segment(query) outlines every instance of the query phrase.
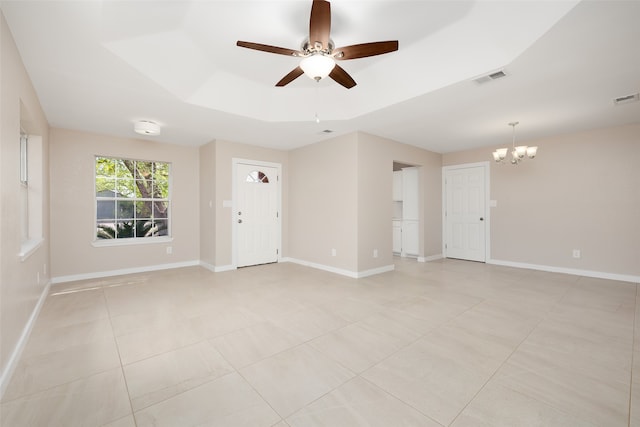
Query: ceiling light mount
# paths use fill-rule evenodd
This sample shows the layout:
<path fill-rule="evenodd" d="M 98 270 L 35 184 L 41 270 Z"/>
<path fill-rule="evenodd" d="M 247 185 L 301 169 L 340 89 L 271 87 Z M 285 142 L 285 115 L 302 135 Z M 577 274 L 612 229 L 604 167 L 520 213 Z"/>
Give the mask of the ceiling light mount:
<path fill-rule="evenodd" d="M 134 127 L 134 131 L 139 134 L 143 135 L 152 136 L 156 136 L 160 134 L 161 130 L 160 126 L 156 123 L 151 121 L 142 120 L 135 123 Z"/>
<path fill-rule="evenodd" d="M 515 146 L 515 127 L 520 123 L 517 121 L 508 123 L 508 125 L 512 127 L 512 147 L 510 164 L 518 165 L 520 161 L 524 160 L 525 156 L 532 160 L 537 154 L 538 146 L 527 147 L 529 146 Z M 506 159 L 508 148 L 500 148 L 492 153 L 494 160 L 498 163 L 506 163 Z"/>

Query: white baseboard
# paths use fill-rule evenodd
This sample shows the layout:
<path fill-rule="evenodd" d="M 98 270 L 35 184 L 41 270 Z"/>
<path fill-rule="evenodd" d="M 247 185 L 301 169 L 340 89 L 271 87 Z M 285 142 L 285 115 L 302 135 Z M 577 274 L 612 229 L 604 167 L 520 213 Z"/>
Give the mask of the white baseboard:
<path fill-rule="evenodd" d="M 438 260 L 443 258 L 443 255 L 441 254 L 436 254 L 438 255 L 433 255 L 425 257 L 418 257 L 418 262 L 429 262 Z"/>
<path fill-rule="evenodd" d="M 24 327 L 19 339 L 9 357 L 6 365 L 0 375 L 0 399 L 3 397 L 22 354 L 33 328 L 48 294 L 50 290 L 51 282 L 48 282 L 45 286 L 25 326 Z"/>
<path fill-rule="evenodd" d="M 124 269 L 113 270 L 83 274 L 71 275 L 55 277 L 50 280 L 53 285 L 60 283 L 82 280 L 94 279 L 129 274 L 140 273 L 163 270 L 201 265 L 199 261 L 185 261 L 187 262 L 172 263 Z"/>
<path fill-rule="evenodd" d="M 536 270 L 550 272 L 597 278 L 620 281 L 639 283 L 640 281 L 640 276 L 620 274 L 595 271 L 542 265 L 524 263 L 492 259 L 485 262 L 488 264 Z"/>
<path fill-rule="evenodd" d="M 306 266 L 333 273 L 338 274 L 352 278 L 362 278 L 394 270 L 396 265 L 389 265 L 373 269 L 357 272 L 311 262 L 288 257 L 283 257 L 280 262 L 290 262 L 301 265 Z"/>
<path fill-rule="evenodd" d="M 200 260 L 199 265 L 214 273 L 228 271 L 235 270 L 237 269 L 234 265 L 216 266 L 214 265 Z"/>

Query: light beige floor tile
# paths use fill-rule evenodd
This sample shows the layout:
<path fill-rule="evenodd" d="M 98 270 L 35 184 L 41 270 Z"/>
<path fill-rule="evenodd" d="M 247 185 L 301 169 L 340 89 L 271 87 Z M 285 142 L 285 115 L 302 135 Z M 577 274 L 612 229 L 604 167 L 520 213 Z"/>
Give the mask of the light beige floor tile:
<path fill-rule="evenodd" d="M 143 333 L 147 330 L 158 330 L 179 327 L 191 327 L 190 319 L 183 315 L 174 308 L 161 307 L 157 307 L 150 310 L 133 312 L 126 314 L 112 316 L 111 319 L 112 326 L 115 336 L 121 336 L 134 333 Z"/>
<path fill-rule="evenodd" d="M 515 364 L 526 366 L 548 365 L 557 367 L 604 382 L 628 382 L 630 377 L 633 350 L 631 337 L 626 341 L 618 338 L 602 335 L 580 325 L 576 325 L 550 320 L 541 323 L 522 345 L 510 360 Z"/>
<path fill-rule="evenodd" d="M 127 395 L 127 391 L 120 367 L 111 370 L 49 389 L 38 393 L 7 402 L 1 405 L 2 426 L 59 426 L 63 427 L 76 426 L 99 426 L 124 417 L 131 412 Z"/>
<path fill-rule="evenodd" d="M 304 344 L 298 347 L 278 354 L 241 370 L 242 375 L 269 403 L 282 417 L 286 417 L 352 378 L 354 374 L 311 348 L 309 345 Z"/>
<path fill-rule="evenodd" d="M 630 426 L 640 427 L 640 371 L 634 370 L 632 384 L 631 388 L 630 409 Z M 636 355 L 636 357 L 640 357 L 640 356 Z"/>
<path fill-rule="evenodd" d="M 23 357 L 28 358 L 62 350 L 67 348 L 108 341 L 115 342 L 110 320 L 106 318 L 96 320 L 57 327 L 53 327 L 42 324 L 33 330 L 28 343 L 23 353 Z"/>
<path fill-rule="evenodd" d="M 135 413 L 137 427 L 154 426 L 154 427 L 171 426 L 189 427 L 206 425 L 232 427 L 238 426 L 257 427 L 263 426 L 268 427 L 274 425 L 281 419 L 244 379 L 236 373 L 232 373 L 192 389 Z"/>
<path fill-rule="evenodd" d="M 489 374 L 481 372 L 465 365 L 454 361 L 433 351 L 431 347 L 425 345 L 425 339 L 421 339 L 412 345 L 401 350 L 363 373 L 363 377 L 443 425 L 448 425 L 475 395 L 489 378 Z"/>
<path fill-rule="evenodd" d="M 498 384 L 542 402 L 575 417 L 590 420 L 596 425 L 611 426 L 623 426 L 627 425 L 629 413 L 629 382 L 623 383 L 611 381 L 605 382 L 583 375 L 579 372 L 571 371 L 564 367 L 553 366 L 543 360 L 539 362 L 533 358 L 518 357 L 510 360 L 499 370 L 495 377 Z"/>
<path fill-rule="evenodd" d="M 490 382 L 473 400 L 450 427 L 596 427 L 597 424 L 593 424 L 587 420 L 578 418 L 562 412 L 551 406 L 512 390 Z"/>
<path fill-rule="evenodd" d="M 596 337 L 602 337 L 602 339 L 617 338 L 625 341 L 633 339 L 633 328 L 634 310 L 630 307 L 622 307 L 618 310 L 613 312 L 587 308 L 578 308 L 562 304 L 558 304 L 548 315 L 548 320 L 556 322 L 560 326 L 580 331 L 580 335 L 590 335 Z"/>
<path fill-rule="evenodd" d="M 117 336 L 116 340 L 122 364 L 126 365 L 154 356 L 199 342 L 203 339 L 189 327 L 178 325 L 172 327 L 160 328 L 148 328 L 124 335 Z"/>
<path fill-rule="evenodd" d="M 284 330 L 274 325 L 270 322 L 263 322 L 210 340 L 210 342 L 224 357 L 234 368 L 239 369 L 302 343 L 302 339 L 290 334 Z"/>
<path fill-rule="evenodd" d="M 234 371 L 231 366 L 208 342 L 205 341 L 123 366 L 133 409 L 138 410 L 156 403 Z"/>
<path fill-rule="evenodd" d="M 513 352 L 518 344 L 490 334 L 471 331 L 457 325 L 447 324 L 433 330 L 416 343 L 421 350 L 454 362 L 470 370 L 490 376 L 498 369 Z"/>
<path fill-rule="evenodd" d="M 193 331 L 200 336 L 204 338 L 213 338 L 251 326 L 264 321 L 263 317 L 251 312 L 244 307 L 231 307 L 222 309 L 190 318 L 190 324 Z"/>
<path fill-rule="evenodd" d="M 25 357 L 21 359 L 13 375 L 12 380 L 5 394 L 4 400 L 12 399 L 34 393 L 67 383 L 120 366 L 120 361 L 114 339 L 70 347 L 61 350 L 30 357 Z"/>
<path fill-rule="evenodd" d="M 363 379 L 357 377 L 310 404 L 286 419 L 290 427 L 355 426 L 383 427 L 394 426 L 439 427 L 440 425 L 432 420 Z"/>
<path fill-rule="evenodd" d="M 431 323 L 434 327 L 445 323 L 471 308 L 483 300 L 473 297 L 459 296 L 463 301 L 455 301 L 455 295 L 439 292 L 433 297 L 429 296 L 411 297 L 398 300 L 388 304 L 387 307 L 393 309 L 401 311 L 411 316 L 422 319 Z"/>
<path fill-rule="evenodd" d="M 640 297 L 634 284 L 452 260 L 423 263 L 395 257 L 396 270 L 364 279 L 353 279 L 287 262 L 215 274 L 196 267 L 54 285 L 35 325 L 2 404 L 2 425 L 78 425 L 130 427 L 134 424 L 121 372 L 124 368 L 140 425 L 257 425 L 289 427 L 281 416 L 313 425 L 373 425 L 391 415 L 411 425 L 415 411 L 444 425 L 455 419 L 455 426 L 606 425 L 640 426 Z M 114 386 L 81 386 L 113 371 Z M 238 366 L 248 365 L 238 375 L 222 354 L 211 347 L 215 341 Z M 111 402 L 122 398 L 128 404 L 121 411 Z M 107 412 L 93 406 L 106 401 Z M 354 371 L 365 371 L 356 380 Z"/>
<path fill-rule="evenodd" d="M 517 306 L 499 301 L 487 300 L 466 311 L 449 323 L 475 333 L 490 335 L 501 338 L 514 343 L 518 343 L 525 339 L 547 314 L 546 312 L 531 310 L 527 310 Z"/>
<path fill-rule="evenodd" d="M 345 298 L 340 298 L 321 303 L 320 307 L 325 310 L 349 321 L 354 322 L 377 313 L 384 311 L 384 307 L 380 305 L 360 300 L 356 298 L 347 297 Z"/>
<path fill-rule="evenodd" d="M 40 312 L 35 328 L 39 328 L 41 324 L 51 328 L 71 325 L 77 323 L 82 323 L 100 319 L 108 318 L 109 314 L 102 290 L 100 289 L 94 289 L 92 290 L 72 291 L 68 293 L 64 293 L 56 294 L 55 290 L 48 296 Z"/>
<path fill-rule="evenodd" d="M 167 295 L 157 284 L 150 281 L 150 283 L 134 284 L 104 288 L 104 293 L 110 313 L 112 317 L 128 314 L 158 310 L 170 310 L 174 308 L 175 302 L 171 295 Z"/>
<path fill-rule="evenodd" d="M 287 315 L 275 321 L 274 324 L 304 341 L 307 341 L 345 326 L 351 322 L 335 314 L 319 308 L 311 307 Z"/>
<path fill-rule="evenodd" d="M 106 424 L 105 424 L 100 427 L 136 427 L 134 416 L 132 414 L 127 416 Z"/>
<path fill-rule="evenodd" d="M 361 372 L 419 338 L 420 334 L 407 328 L 399 322 L 391 318 L 376 314 L 345 327 L 310 341 L 312 347 L 356 373 Z"/>

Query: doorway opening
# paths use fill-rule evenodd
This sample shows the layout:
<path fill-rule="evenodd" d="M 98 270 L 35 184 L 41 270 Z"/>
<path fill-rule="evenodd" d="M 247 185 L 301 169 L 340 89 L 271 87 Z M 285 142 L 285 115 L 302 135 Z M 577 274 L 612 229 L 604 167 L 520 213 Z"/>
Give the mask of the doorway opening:
<path fill-rule="evenodd" d="M 392 214 L 392 251 L 394 256 L 418 258 L 420 253 L 420 236 L 421 224 L 420 215 L 421 197 L 419 177 L 420 177 L 419 167 L 414 165 L 393 161 Z"/>

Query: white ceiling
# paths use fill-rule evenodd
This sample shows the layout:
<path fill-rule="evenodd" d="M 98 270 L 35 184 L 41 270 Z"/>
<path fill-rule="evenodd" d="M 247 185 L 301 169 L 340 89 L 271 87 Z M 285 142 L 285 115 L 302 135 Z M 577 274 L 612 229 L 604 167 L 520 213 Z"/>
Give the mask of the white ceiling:
<path fill-rule="evenodd" d="M 304 75 L 282 89 L 273 85 L 298 64 L 294 58 L 235 47 L 237 39 L 297 49 L 307 35 L 311 0 L 267 1 L 112 1 L 0 1 L 1 6 L 51 126 L 131 137 L 135 120 L 151 120 L 163 125 L 159 141 L 197 146 L 219 138 L 286 150 L 358 130 L 443 153 L 510 142 L 512 121 L 519 121 L 516 137 L 523 140 L 601 127 L 640 122 L 640 102 L 615 106 L 612 99 L 640 91 L 640 1 L 471 1 L 333 0 L 331 36 L 337 46 L 393 39 L 400 40 L 398 52 L 339 63 L 359 84 L 349 91 L 329 79 L 316 83 Z M 507 77 L 479 85 L 472 79 L 504 68 Z M 322 121 L 314 122 L 316 112 Z"/>

